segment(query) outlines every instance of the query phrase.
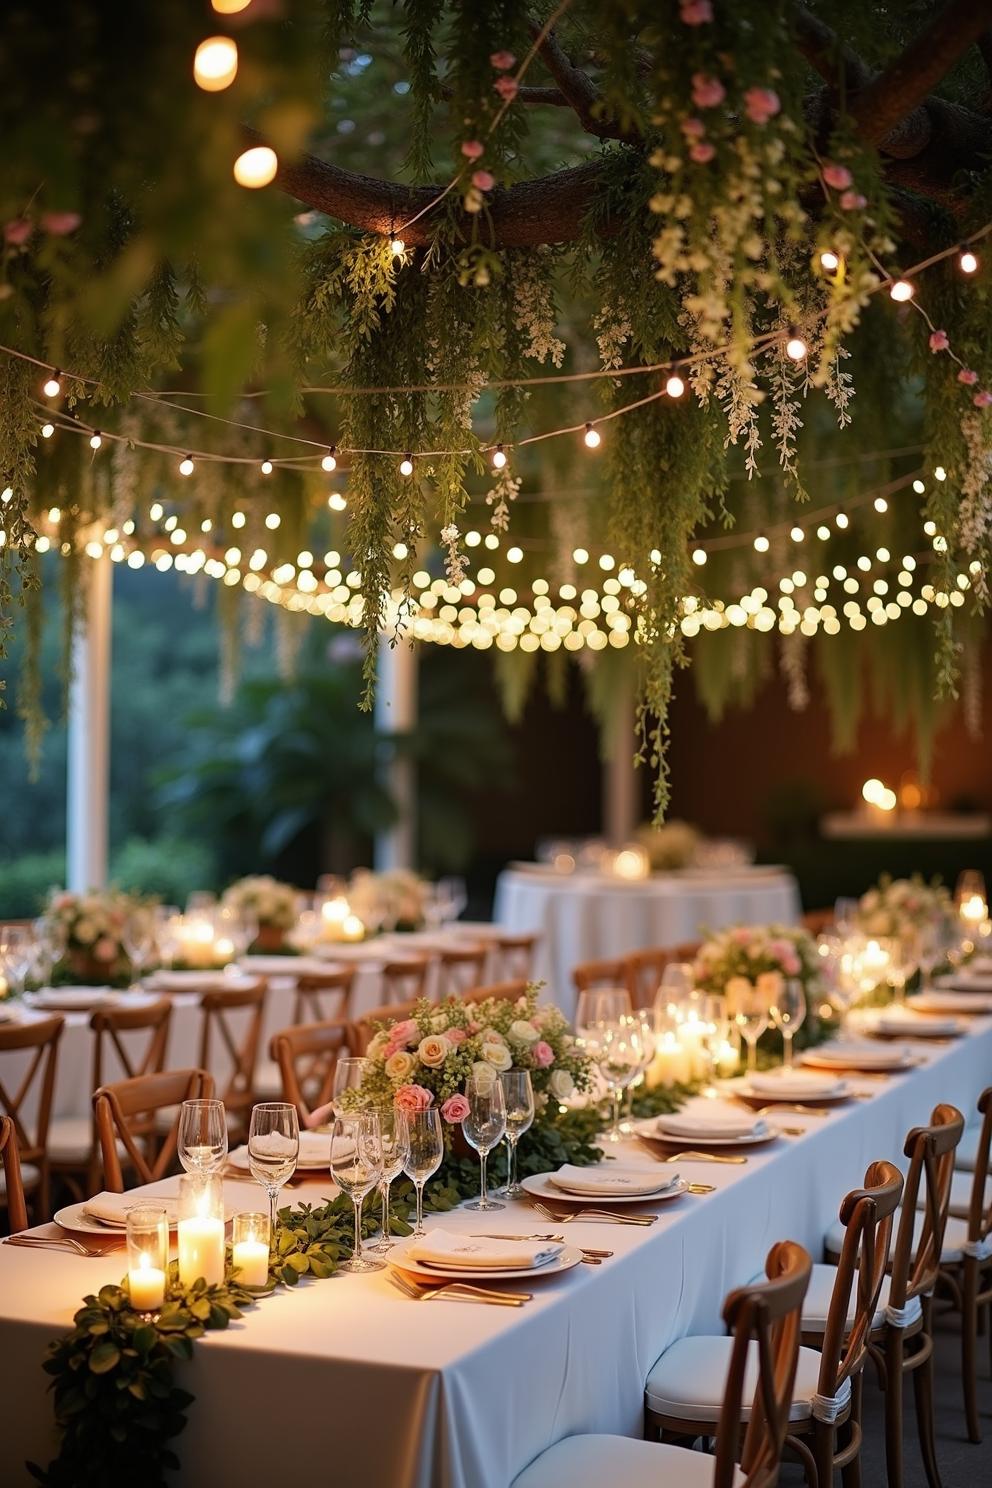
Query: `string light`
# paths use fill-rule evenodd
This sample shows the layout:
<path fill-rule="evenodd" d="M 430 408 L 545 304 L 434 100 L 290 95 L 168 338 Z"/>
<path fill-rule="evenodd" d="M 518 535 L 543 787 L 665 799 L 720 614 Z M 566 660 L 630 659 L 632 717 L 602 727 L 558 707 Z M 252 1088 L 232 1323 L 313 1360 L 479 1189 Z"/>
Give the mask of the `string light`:
<path fill-rule="evenodd" d="M 239 529 L 244 527 L 246 523 L 246 516 L 244 512 L 239 510 L 232 514 L 231 522 L 233 527 Z"/>
<path fill-rule="evenodd" d="M 753 539 L 753 546 L 755 550 L 760 553 L 764 553 L 768 551 L 770 546 L 769 540 L 765 534 L 760 533 Z"/>
<path fill-rule="evenodd" d="M 330 473 L 337 469 L 336 446 L 331 445 L 321 461 L 321 467 L 325 472 Z"/>
<path fill-rule="evenodd" d="M 968 248 L 962 248 L 958 261 L 959 267 L 964 274 L 971 275 L 978 271 L 979 264 L 979 260 L 973 251 Z"/>
<path fill-rule="evenodd" d="M 907 302 L 912 299 L 915 293 L 915 286 L 908 280 L 899 278 L 890 285 L 890 297 L 895 301 L 901 303 Z"/>
<path fill-rule="evenodd" d="M 278 167 L 278 158 L 274 150 L 267 146 L 256 146 L 245 151 L 236 158 L 233 167 L 234 180 L 240 185 L 249 189 L 259 189 L 269 184 L 275 177 Z"/>
<path fill-rule="evenodd" d="M 592 422 L 586 422 L 584 433 L 584 442 L 587 447 L 591 449 L 596 448 L 601 444 L 601 437 L 598 431 L 594 426 Z"/>
<path fill-rule="evenodd" d="M 826 271 L 832 273 L 836 271 L 840 267 L 841 261 L 840 257 L 833 249 L 827 249 L 820 252 L 819 259 L 821 267 Z"/>
<path fill-rule="evenodd" d="M 492 455 L 492 464 L 497 469 L 501 469 L 505 467 L 507 463 L 507 457 L 502 444 L 498 444 Z"/>
<path fill-rule="evenodd" d="M 947 477 L 947 472 L 943 466 L 939 465 L 935 467 L 934 472 L 935 479 L 939 482 L 945 481 Z"/>
<path fill-rule="evenodd" d="M 265 525 L 268 530 L 277 530 L 281 523 L 281 516 L 277 513 L 271 512 L 265 516 Z"/>
<path fill-rule="evenodd" d="M 55 431 L 55 427 L 51 422 L 46 422 L 41 427 L 40 431 L 43 438 L 48 439 L 52 437 Z"/>
<path fill-rule="evenodd" d="M 847 515 L 844 511 L 839 511 L 835 517 L 835 526 L 840 530 L 846 530 L 849 525 L 849 519 Z"/>
<path fill-rule="evenodd" d="M 180 474 L 185 477 L 189 477 L 193 474 L 195 467 L 194 462 L 191 456 L 187 454 L 184 459 L 180 462 L 178 469 Z"/>
<path fill-rule="evenodd" d="M 94 430 L 89 440 L 89 446 L 95 451 L 100 449 L 103 443 L 101 432 L 98 430 Z"/>
<path fill-rule="evenodd" d="M 236 43 L 230 38 L 222 36 L 213 36 L 201 42 L 195 52 L 193 69 L 194 79 L 201 89 L 208 92 L 222 91 L 231 85 L 235 79 L 238 68 L 238 51 Z"/>
<path fill-rule="evenodd" d="M 401 257 L 405 254 L 406 248 L 405 242 L 402 238 L 394 237 L 390 241 L 390 250 L 392 255 L 397 258 Z"/>
<path fill-rule="evenodd" d="M 51 374 L 44 383 L 42 391 L 47 398 L 55 398 L 61 394 L 60 368 L 54 368 Z"/>
<path fill-rule="evenodd" d="M 341 493 L 333 492 L 328 498 L 328 506 L 332 511 L 341 512 L 345 510 L 347 506 L 347 500 Z"/>
<path fill-rule="evenodd" d="M 785 348 L 787 356 L 795 362 L 801 362 L 806 358 L 808 349 L 805 342 L 796 329 L 792 327 Z"/>
<path fill-rule="evenodd" d="M 246 9 L 252 0 L 211 0 L 212 7 L 215 12 L 222 14 L 236 14 Z"/>
<path fill-rule="evenodd" d="M 685 383 L 682 378 L 675 374 L 667 378 L 665 389 L 667 394 L 674 399 L 682 397 L 685 391 Z"/>
<path fill-rule="evenodd" d="M 407 477 L 412 476 L 414 469 L 412 454 L 408 452 L 399 465 L 399 471 L 402 476 Z"/>
<path fill-rule="evenodd" d="M 793 541 L 798 542 L 804 541 L 805 535 L 804 529 L 797 525 L 791 528 L 790 535 Z"/>
<path fill-rule="evenodd" d="M 888 509 L 888 501 L 883 497 L 880 496 L 875 498 L 873 505 L 877 513 L 884 514 Z"/>
<path fill-rule="evenodd" d="M 262 475 L 267 476 L 273 472 L 273 465 L 271 460 L 267 459 L 261 462 L 260 471 Z"/>
<path fill-rule="evenodd" d="M 704 549 L 697 547 L 692 551 L 692 560 L 695 565 L 702 567 L 706 564 L 708 555 Z"/>

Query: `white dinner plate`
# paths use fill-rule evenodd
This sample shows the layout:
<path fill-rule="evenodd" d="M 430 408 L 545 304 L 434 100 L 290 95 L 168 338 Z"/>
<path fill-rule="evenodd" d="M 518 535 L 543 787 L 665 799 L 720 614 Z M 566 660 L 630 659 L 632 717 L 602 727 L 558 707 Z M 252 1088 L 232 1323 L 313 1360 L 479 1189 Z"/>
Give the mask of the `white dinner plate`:
<path fill-rule="evenodd" d="M 53 1217 L 55 1223 L 65 1230 L 124 1239 L 126 1235 L 126 1227 L 103 1222 L 85 1212 L 85 1205 L 82 1201 L 65 1206 L 55 1213 Z"/>
<path fill-rule="evenodd" d="M 781 1103 L 786 1104 L 824 1104 L 839 1103 L 849 1099 L 851 1092 L 848 1082 L 840 1077 L 829 1084 L 820 1082 L 811 1076 L 809 1083 L 797 1082 L 789 1089 L 775 1089 L 770 1081 L 768 1088 L 754 1089 L 747 1080 L 723 1087 L 727 1094 L 746 1100 L 767 1104 Z"/>
<path fill-rule="evenodd" d="M 895 1040 L 902 1038 L 945 1038 L 961 1036 L 964 1032 L 964 1026 L 959 1019 L 922 1014 L 918 1016 L 889 1019 L 881 1018 L 872 1024 L 865 1026 L 865 1032 L 876 1038 Z"/>
<path fill-rule="evenodd" d="M 992 997 L 973 992 L 957 991 L 938 991 L 918 994 L 911 999 L 910 1005 L 921 1014 L 953 1013 L 980 1016 L 992 1013 Z"/>
<path fill-rule="evenodd" d="M 557 1256 L 542 1265 L 523 1268 L 445 1267 L 432 1266 L 408 1257 L 406 1252 L 416 1245 L 416 1240 L 412 1238 L 394 1245 L 387 1258 L 389 1265 L 419 1278 L 446 1283 L 469 1280 L 476 1281 L 532 1279 L 565 1272 L 582 1262 L 582 1251 L 576 1247 L 565 1245 Z"/>
<path fill-rule="evenodd" d="M 571 1193 L 557 1187 L 550 1179 L 547 1173 L 527 1176 L 521 1180 L 521 1186 L 536 1197 L 560 1203 L 579 1205 L 583 1207 L 602 1207 L 611 1208 L 618 1204 L 647 1204 L 679 1197 L 687 1191 L 687 1182 L 676 1174 L 668 1185 L 654 1193 L 633 1195 L 628 1193 L 585 1195 Z"/>
<path fill-rule="evenodd" d="M 244 956 L 237 962 L 239 971 L 246 976 L 282 976 L 290 978 L 301 976 L 328 974 L 327 962 L 310 955 L 266 954 Z"/>
<path fill-rule="evenodd" d="M 663 1132 L 658 1127 L 658 1117 L 653 1117 L 631 1122 L 631 1129 L 639 1136 L 670 1146 L 678 1146 L 684 1149 L 719 1147 L 736 1148 L 760 1145 L 774 1141 L 781 1133 L 770 1127 L 762 1133 L 735 1137 L 719 1137 L 702 1134 L 688 1135 Z"/>
<path fill-rule="evenodd" d="M 40 1010 L 49 1011 L 89 1011 L 100 1007 L 116 1005 L 120 1000 L 119 995 L 106 986 L 66 986 L 43 988 L 27 995 L 25 1000 L 28 1005 Z"/>
<path fill-rule="evenodd" d="M 877 1054 L 868 1049 L 858 1049 L 847 1054 L 831 1055 L 820 1049 L 812 1049 L 804 1052 L 801 1058 L 802 1063 L 813 1068 L 882 1074 L 899 1073 L 915 1067 L 922 1062 L 921 1057 L 907 1050 L 886 1052 L 880 1048 Z"/>

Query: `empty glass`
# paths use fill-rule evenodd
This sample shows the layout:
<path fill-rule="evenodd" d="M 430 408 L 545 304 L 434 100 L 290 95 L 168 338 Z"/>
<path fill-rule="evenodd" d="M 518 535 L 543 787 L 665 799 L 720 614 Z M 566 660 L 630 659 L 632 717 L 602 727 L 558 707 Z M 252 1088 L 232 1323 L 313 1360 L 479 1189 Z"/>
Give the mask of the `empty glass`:
<path fill-rule="evenodd" d="M 414 1236 L 422 1236 L 425 1232 L 423 1222 L 423 1187 L 440 1166 L 444 1153 L 444 1141 L 440 1111 L 432 1107 L 422 1111 L 400 1113 L 406 1128 L 406 1152 L 402 1169 L 414 1184 L 416 1192 L 416 1220 L 413 1232 Z"/>
<path fill-rule="evenodd" d="M 834 913 L 834 923 L 837 933 L 843 937 L 851 935 L 857 931 L 860 902 L 856 897 L 842 897 L 835 900 Z"/>
<path fill-rule="evenodd" d="M 156 951 L 156 930 L 154 917 L 150 908 L 138 908 L 128 915 L 122 932 L 121 943 L 131 965 L 133 984 L 140 982 L 144 969 L 152 960 Z"/>
<path fill-rule="evenodd" d="M 389 1224 L 389 1199 L 391 1184 L 403 1169 L 407 1157 L 408 1133 L 401 1113 L 389 1106 L 376 1107 L 379 1119 L 382 1154 L 382 1174 L 380 1184 L 381 1208 L 381 1238 L 369 1247 L 373 1251 L 389 1251 L 394 1243 L 390 1237 Z"/>
<path fill-rule="evenodd" d="M 532 1125 L 535 1113 L 534 1095 L 530 1071 L 514 1069 L 500 1073 L 499 1079 L 503 1089 L 505 1112 L 505 1137 L 508 1149 L 507 1176 L 506 1184 L 496 1192 L 500 1197 L 515 1198 L 523 1196 L 524 1191 L 517 1179 L 517 1145 L 520 1138 Z"/>
<path fill-rule="evenodd" d="M 581 1039 L 583 1029 L 611 1022 L 631 1013 L 632 1009 L 631 999 L 629 991 L 623 988 L 597 988 L 581 992 L 577 1000 L 575 1020 L 576 1032 Z"/>
<path fill-rule="evenodd" d="M 16 995 L 23 993 L 27 976 L 31 968 L 34 954 L 34 935 L 27 925 L 9 925 L 0 929 L 0 971 L 6 980 L 10 992 Z"/>
<path fill-rule="evenodd" d="M 758 1039 L 768 1026 L 769 1018 L 769 999 L 766 993 L 742 978 L 739 985 L 734 987 L 733 995 L 728 994 L 728 1008 L 748 1047 L 747 1069 L 749 1073 L 756 1071 L 757 1065 L 756 1051 Z"/>
<path fill-rule="evenodd" d="M 258 1104 L 253 1107 L 250 1124 L 248 1147 L 249 1165 L 252 1175 L 268 1192 L 270 1212 L 270 1232 L 274 1238 L 277 1222 L 278 1195 L 283 1184 L 291 1178 L 297 1167 L 299 1152 L 299 1134 L 298 1115 L 295 1104 L 272 1102 Z"/>
<path fill-rule="evenodd" d="M 695 968 L 691 962 L 672 962 L 664 968 L 653 1002 L 656 1026 L 661 1032 L 673 1019 L 678 1022 L 695 991 Z"/>
<path fill-rule="evenodd" d="M 228 1134 L 225 1109 L 222 1101 L 215 1099 L 186 1100 L 181 1105 L 177 1137 L 177 1154 L 182 1167 L 189 1173 L 197 1172 L 207 1176 L 221 1172 L 226 1162 L 228 1151 Z"/>
<path fill-rule="evenodd" d="M 613 1023 L 600 1025 L 594 1029 L 589 1030 L 587 1047 L 612 1098 L 612 1125 L 605 1138 L 612 1143 L 622 1141 L 620 1126 L 620 1106 L 623 1092 L 641 1071 L 644 1052 L 644 1040 L 640 1019 L 632 1015 L 625 1015 Z"/>
<path fill-rule="evenodd" d="M 805 993 L 802 983 L 797 979 L 783 979 L 775 997 L 769 1006 L 769 1014 L 772 1024 L 780 1030 L 783 1038 L 784 1054 L 783 1060 L 785 1068 L 791 1068 L 793 1061 L 793 1038 L 796 1031 L 805 1020 L 807 1009 Z"/>
<path fill-rule="evenodd" d="M 361 1231 L 361 1212 L 363 1199 L 381 1182 L 383 1175 L 383 1149 L 379 1113 L 367 1110 L 355 1112 L 335 1119 L 331 1145 L 331 1174 L 336 1184 L 351 1197 L 354 1209 L 354 1245 L 352 1257 L 338 1267 L 340 1271 L 365 1272 L 382 1269 L 386 1262 L 363 1254 Z"/>
<path fill-rule="evenodd" d="M 502 1139 L 506 1131 L 506 1107 L 502 1084 L 495 1072 L 491 1074 L 473 1074 L 467 1079 L 465 1094 L 470 1109 L 462 1123 L 462 1130 L 469 1144 L 480 1153 L 481 1187 L 479 1200 L 468 1203 L 465 1207 L 472 1210 L 483 1211 L 502 1209 L 504 1205 L 487 1198 L 487 1155 Z"/>
<path fill-rule="evenodd" d="M 357 1105 L 352 1102 L 343 1103 L 342 1098 L 346 1092 L 360 1089 L 367 1070 L 367 1060 L 363 1057 L 348 1056 L 338 1059 L 335 1067 L 331 1103 L 336 1116 L 343 1116 L 356 1109 Z"/>

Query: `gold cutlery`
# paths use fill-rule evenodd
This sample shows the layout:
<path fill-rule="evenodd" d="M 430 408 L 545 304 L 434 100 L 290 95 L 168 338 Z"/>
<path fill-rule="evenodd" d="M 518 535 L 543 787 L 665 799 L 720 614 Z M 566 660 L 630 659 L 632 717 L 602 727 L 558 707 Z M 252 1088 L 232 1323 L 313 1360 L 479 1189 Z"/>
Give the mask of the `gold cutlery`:
<path fill-rule="evenodd" d="M 23 1248 L 59 1250 L 89 1258 L 102 1258 L 110 1252 L 102 1248 L 92 1248 L 87 1246 L 70 1236 L 45 1238 L 22 1235 L 14 1235 L 4 1239 L 2 1243 Z"/>
<path fill-rule="evenodd" d="M 660 1163 L 673 1164 L 682 1161 L 695 1161 L 729 1165 L 745 1165 L 749 1159 L 742 1155 L 730 1155 L 714 1154 L 690 1149 L 667 1156 L 655 1158 Z"/>
<path fill-rule="evenodd" d="M 473 1234 L 471 1238 L 486 1238 L 495 1240 L 518 1241 L 529 1241 L 564 1242 L 564 1236 L 559 1234 L 505 1235 Z M 614 1251 L 584 1247 L 577 1247 L 581 1252 L 583 1256 L 598 1259 L 610 1258 L 614 1255 Z"/>
<path fill-rule="evenodd" d="M 703 1195 L 712 1193 L 716 1191 L 716 1187 L 712 1185 L 697 1183 L 690 1183 L 687 1188 L 688 1193 L 696 1195 Z"/>
<path fill-rule="evenodd" d="M 531 1200 L 534 1208 L 547 1219 L 556 1224 L 565 1224 L 577 1219 L 598 1220 L 614 1223 L 646 1227 L 656 1222 L 657 1216 L 622 1214 L 604 1209 L 591 1209 L 585 1208 L 563 1214 L 557 1213 L 538 1200 Z"/>
<path fill-rule="evenodd" d="M 431 1300 L 436 1298 L 475 1302 L 498 1306 L 521 1307 L 533 1298 L 531 1293 L 500 1292 L 492 1291 L 459 1282 L 454 1282 L 424 1287 L 418 1282 L 411 1281 L 394 1270 L 390 1272 L 389 1279 L 407 1298 L 417 1301 Z"/>
<path fill-rule="evenodd" d="M 764 1105 L 758 1108 L 748 1107 L 755 1114 L 761 1116 L 779 1114 L 799 1114 L 811 1116 L 827 1116 L 831 1114 L 831 1108 L 813 1106 L 800 1103 L 787 1103 L 783 1102 Z"/>

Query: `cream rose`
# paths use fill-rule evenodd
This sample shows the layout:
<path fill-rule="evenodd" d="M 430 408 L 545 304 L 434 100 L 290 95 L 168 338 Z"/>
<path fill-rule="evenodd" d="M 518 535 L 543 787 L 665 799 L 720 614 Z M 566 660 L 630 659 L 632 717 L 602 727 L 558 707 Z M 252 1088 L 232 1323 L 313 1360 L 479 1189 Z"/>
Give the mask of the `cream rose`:
<path fill-rule="evenodd" d="M 481 1050 L 484 1061 L 500 1072 L 511 1069 L 513 1062 L 512 1056 L 505 1043 L 495 1043 L 483 1042 Z"/>
<path fill-rule="evenodd" d="M 775 999 L 780 995 L 783 981 L 781 973 L 776 971 L 768 971 L 759 974 L 756 980 L 756 990 L 768 999 Z"/>
<path fill-rule="evenodd" d="M 406 1051 L 398 1051 L 390 1056 L 385 1062 L 384 1067 L 385 1072 L 390 1079 L 402 1082 L 407 1081 L 413 1072 L 415 1065 L 414 1057 Z"/>
<path fill-rule="evenodd" d="M 426 1036 L 419 1044 L 417 1050 L 417 1056 L 422 1064 L 428 1068 L 438 1068 L 443 1065 L 452 1048 L 451 1043 L 443 1034 Z"/>
<path fill-rule="evenodd" d="M 539 1031 L 529 1022 L 525 1020 L 516 1020 L 509 1027 L 509 1038 L 513 1041 L 527 1045 L 531 1044 L 539 1038 Z"/>
<path fill-rule="evenodd" d="M 551 1093 L 557 1100 L 562 1101 L 571 1097 L 574 1092 L 574 1082 L 570 1072 L 559 1068 L 550 1075 L 549 1086 Z"/>

